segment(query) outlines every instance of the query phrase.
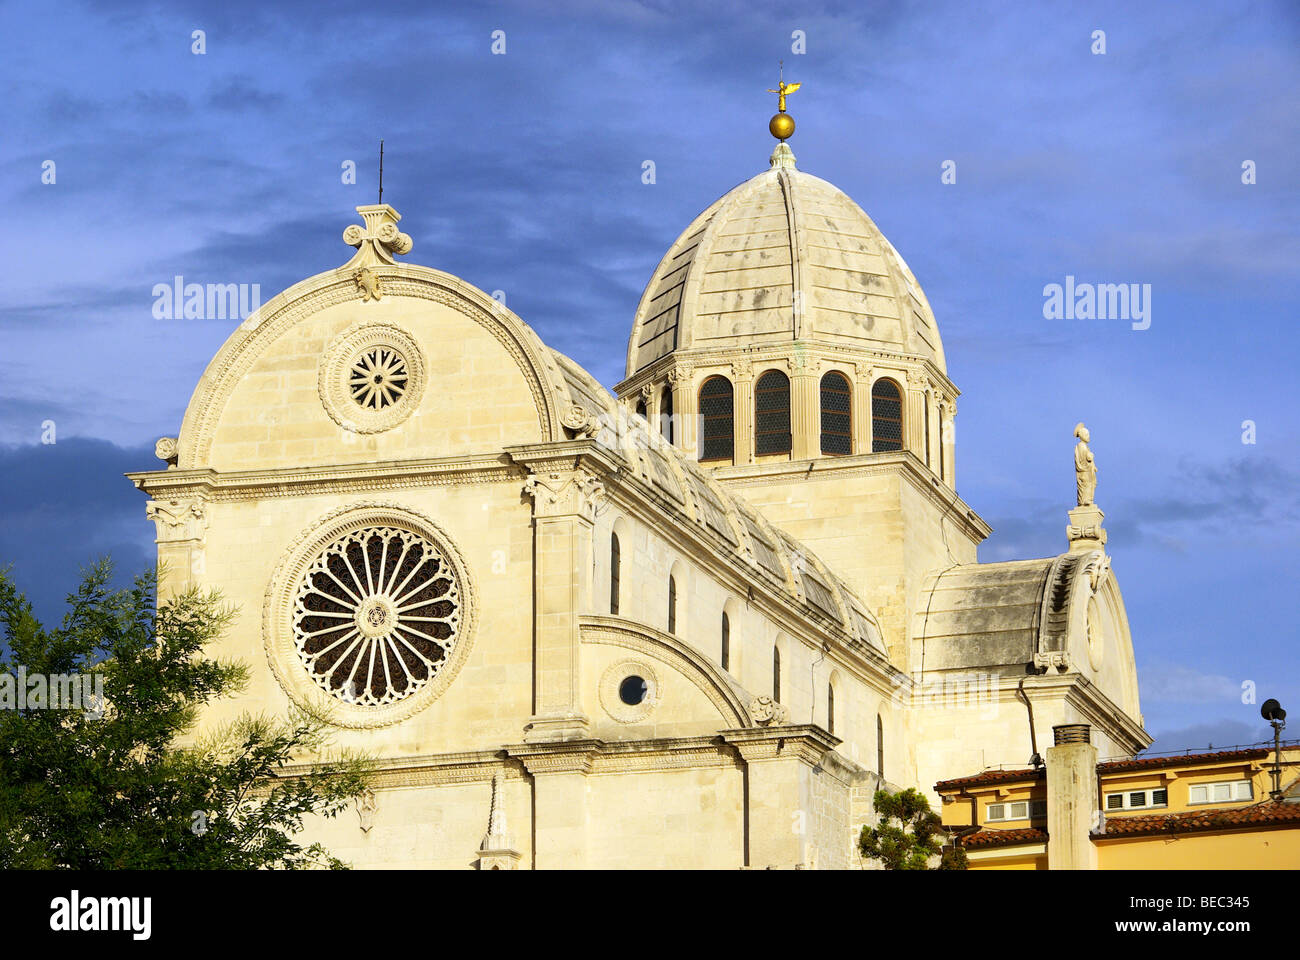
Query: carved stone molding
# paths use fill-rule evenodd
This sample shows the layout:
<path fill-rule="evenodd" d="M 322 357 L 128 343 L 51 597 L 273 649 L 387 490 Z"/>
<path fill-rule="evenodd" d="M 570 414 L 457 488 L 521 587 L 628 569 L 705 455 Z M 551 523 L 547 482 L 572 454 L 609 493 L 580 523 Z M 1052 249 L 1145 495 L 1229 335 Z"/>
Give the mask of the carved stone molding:
<path fill-rule="evenodd" d="M 817 766 L 826 755 L 843 741 L 812 724 L 798 725 L 776 725 L 763 728 L 754 728 L 720 731 L 724 742 L 736 749 L 745 763 L 794 759 L 811 766 Z"/>
<path fill-rule="evenodd" d="M 158 542 L 203 541 L 209 521 L 205 503 L 202 499 L 194 499 L 152 500 L 146 504 L 146 517 L 155 522 Z"/>

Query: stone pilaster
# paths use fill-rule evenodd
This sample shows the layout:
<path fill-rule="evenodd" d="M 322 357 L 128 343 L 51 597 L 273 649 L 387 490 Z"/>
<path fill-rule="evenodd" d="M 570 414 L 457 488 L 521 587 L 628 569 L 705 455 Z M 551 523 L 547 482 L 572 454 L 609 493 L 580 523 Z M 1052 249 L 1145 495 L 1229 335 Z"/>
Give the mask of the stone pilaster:
<path fill-rule="evenodd" d="M 693 385 L 693 368 L 688 365 L 679 365 L 668 372 L 668 379 L 672 391 L 674 418 L 674 444 L 694 458 L 698 458 L 697 441 L 697 425 L 698 401 Z"/>
<path fill-rule="evenodd" d="M 563 869 L 586 866 L 589 862 L 589 812 L 587 802 L 587 779 L 591 771 L 594 756 L 601 744 L 599 740 L 586 739 L 559 743 L 518 745 L 505 748 L 507 753 L 522 762 L 533 780 L 534 845 L 533 862 L 534 869 Z"/>
<path fill-rule="evenodd" d="M 818 839 L 810 834 L 813 817 L 814 780 L 823 758 L 842 741 L 815 725 L 772 725 L 722 731 L 723 740 L 736 749 L 746 766 L 748 805 L 746 847 L 748 866 L 755 869 L 806 867 L 814 860 Z"/>
<path fill-rule="evenodd" d="M 871 404 L 871 389 L 873 370 L 870 366 L 858 365 L 856 372 L 852 402 L 853 432 L 853 454 L 870 453 L 872 449 Z"/>
<path fill-rule="evenodd" d="M 751 364 L 747 361 L 739 361 L 732 364 L 734 395 L 733 407 L 735 428 L 734 463 L 738 465 L 754 463 L 754 377 Z"/>
<path fill-rule="evenodd" d="M 804 362 L 795 365 L 791 382 L 791 411 L 792 459 L 802 460 L 820 456 L 820 409 L 819 380 L 816 370 L 808 362 L 806 357 L 801 356 L 796 359 Z"/>
<path fill-rule="evenodd" d="M 146 516 L 156 524 L 159 570 L 158 595 L 160 599 L 184 591 L 189 585 L 202 581 L 206 571 L 204 550 L 209 519 L 209 505 L 201 497 L 185 497 L 176 499 L 152 500 L 146 504 Z"/>
<path fill-rule="evenodd" d="M 553 463 L 531 473 L 523 488 L 534 502 L 534 711 L 525 730 L 526 742 L 586 738 L 588 723 L 582 709 L 579 685 L 580 647 L 578 620 L 580 612 L 591 608 L 592 534 L 596 505 L 604 496 L 603 484 L 591 473 L 583 469 L 561 469 Z"/>
<path fill-rule="evenodd" d="M 922 462 L 926 460 L 925 445 L 926 441 L 925 434 L 926 419 L 925 414 L 926 391 L 929 384 L 923 374 L 908 373 L 905 400 L 906 407 L 905 418 L 905 448 L 909 450 Z"/>

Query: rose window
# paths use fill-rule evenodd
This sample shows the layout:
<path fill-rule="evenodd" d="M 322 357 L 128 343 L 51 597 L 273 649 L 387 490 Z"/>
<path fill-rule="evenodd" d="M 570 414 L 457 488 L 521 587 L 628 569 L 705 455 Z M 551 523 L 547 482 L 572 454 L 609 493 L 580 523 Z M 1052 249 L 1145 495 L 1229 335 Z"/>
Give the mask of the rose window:
<path fill-rule="evenodd" d="M 369 410 L 378 410 L 393 406 L 399 401 L 406 391 L 409 375 L 406 361 L 395 349 L 380 346 L 367 350 L 354 361 L 350 369 L 348 384 L 352 398 L 362 407 Z"/>
<path fill-rule="evenodd" d="M 293 626 L 297 654 L 318 687 L 346 702 L 367 705 L 387 704 L 405 698 L 429 682 L 447 664 L 459 636 L 461 609 L 460 588 L 452 566 L 433 544 L 410 531 L 389 527 L 372 527 L 349 534 L 329 546 L 308 567 L 295 596 Z"/>

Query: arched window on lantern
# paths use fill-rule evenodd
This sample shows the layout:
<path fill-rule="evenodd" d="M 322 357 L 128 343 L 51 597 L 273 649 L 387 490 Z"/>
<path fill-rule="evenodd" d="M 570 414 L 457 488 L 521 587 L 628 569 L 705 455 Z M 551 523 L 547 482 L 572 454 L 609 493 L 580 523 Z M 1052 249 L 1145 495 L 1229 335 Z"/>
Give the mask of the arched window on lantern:
<path fill-rule="evenodd" d="M 701 431 L 699 455 L 700 461 L 729 461 L 733 460 L 734 440 L 734 397 L 732 385 L 725 376 L 711 376 L 700 387 L 699 400 Z"/>
<path fill-rule="evenodd" d="M 674 430 L 674 417 L 672 392 L 671 388 L 666 387 L 662 395 L 660 419 L 660 433 L 669 444 L 675 443 Z"/>
<path fill-rule="evenodd" d="M 820 426 L 821 434 L 820 447 L 822 455 L 846 455 L 852 453 L 851 389 L 848 379 L 841 373 L 831 370 L 822 377 L 820 387 Z"/>
<path fill-rule="evenodd" d="M 621 547 L 617 533 L 612 533 L 611 537 L 610 560 L 611 567 L 610 590 L 610 614 L 617 616 L 620 611 Z"/>
<path fill-rule="evenodd" d="M 768 370 L 758 380 L 754 388 L 755 400 L 755 453 L 759 456 L 791 452 L 790 382 L 785 374 L 776 370 Z"/>
<path fill-rule="evenodd" d="M 872 452 L 897 451 L 903 450 L 903 419 L 901 390 L 897 383 L 888 379 L 876 380 L 872 387 Z"/>

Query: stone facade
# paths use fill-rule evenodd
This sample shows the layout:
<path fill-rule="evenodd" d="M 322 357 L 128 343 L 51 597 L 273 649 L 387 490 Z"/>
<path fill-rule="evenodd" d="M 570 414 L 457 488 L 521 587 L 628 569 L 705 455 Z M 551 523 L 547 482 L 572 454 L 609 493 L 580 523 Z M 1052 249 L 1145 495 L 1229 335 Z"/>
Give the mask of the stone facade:
<path fill-rule="evenodd" d="M 311 824 L 310 835 L 358 866 L 502 869 L 591 867 L 830 868 L 862 867 L 854 842 L 878 785 L 928 787 L 949 770 L 1025 761 L 1032 747 L 1027 705 L 1041 730 L 1080 718 L 1104 732 L 1114 752 L 1144 746 L 1130 638 L 1103 541 L 1090 527 L 1075 553 L 1015 567 L 975 562 L 988 527 L 955 493 L 951 428 L 957 390 L 947 379 L 937 326 L 914 276 L 867 217 L 837 189 L 799 172 L 783 144 L 766 172 L 714 204 L 669 251 L 635 317 L 627 378 L 612 395 L 498 302 L 449 274 L 395 260 L 413 247 L 391 206 L 358 207 L 364 223 L 344 231 L 355 257 L 284 292 L 242 323 L 206 369 L 176 437 L 158 445 L 167 469 L 131 474 L 157 527 L 164 593 L 195 584 L 220 588 L 240 615 L 214 652 L 252 665 L 248 691 L 207 711 L 205 725 L 250 709 L 286 713 L 295 702 L 330 711 L 337 745 L 377 757 L 377 779 L 353 815 Z M 732 456 L 698 463 L 705 426 L 697 400 L 707 377 L 725 374 L 732 387 Z M 782 454 L 755 453 L 754 430 L 774 422 L 753 398 L 754 373 L 779 368 L 787 382 L 788 446 Z M 843 428 L 841 455 L 824 454 L 827 416 Z M 833 371 L 844 378 L 830 415 L 821 377 Z M 662 302 L 672 298 L 672 343 Z"/>

